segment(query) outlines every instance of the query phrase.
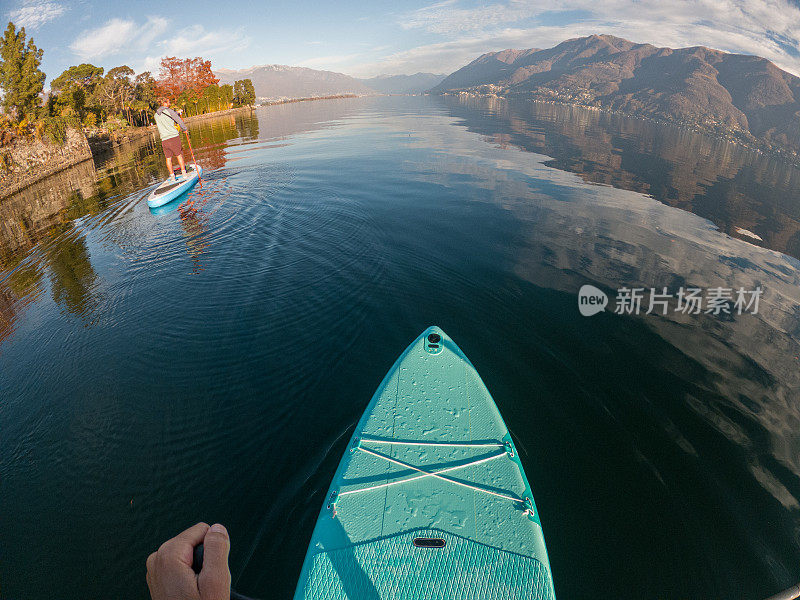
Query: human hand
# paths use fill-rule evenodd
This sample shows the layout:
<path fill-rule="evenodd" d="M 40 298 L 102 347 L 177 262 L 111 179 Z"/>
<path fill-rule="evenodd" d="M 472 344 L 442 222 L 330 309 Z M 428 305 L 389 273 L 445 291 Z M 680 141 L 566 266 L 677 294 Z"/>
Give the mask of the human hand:
<path fill-rule="evenodd" d="M 224 526 L 217 524 L 210 527 L 204 523 L 199 523 L 163 543 L 160 548 L 149 556 L 146 563 L 147 569 L 146 577 L 152 600 L 230 600 L 231 575 L 228 565 L 228 556 L 230 548 L 229 536 Z M 192 569 L 194 547 L 202 543 L 204 547 L 203 567 L 198 575 Z"/>

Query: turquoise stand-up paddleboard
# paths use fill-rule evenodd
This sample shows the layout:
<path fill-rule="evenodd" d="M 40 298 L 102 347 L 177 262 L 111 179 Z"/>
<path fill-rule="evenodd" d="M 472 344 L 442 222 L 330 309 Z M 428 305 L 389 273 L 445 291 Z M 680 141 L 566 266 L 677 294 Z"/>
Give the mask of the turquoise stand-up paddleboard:
<path fill-rule="evenodd" d="M 335 474 L 314 529 L 294 599 L 407 600 L 550 600 L 555 598 L 551 572 L 539 516 L 525 472 L 504 421 L 478 373 L 456 344 L 441 329 L 430 327 L 405 350 L 383 380 L 361 418 Z"/>
<path fill-rule="evenodd" d="M 196 184 L 202 172 L 202 167 L 193 163 L 186 165 L 187 176 L 178 175 L 175 180 L 167 179 L 163 182 L 154 190 L 149 195 L 147 201 L 148 206 L 152 208 L 163 206 L 190 189 Z"/>

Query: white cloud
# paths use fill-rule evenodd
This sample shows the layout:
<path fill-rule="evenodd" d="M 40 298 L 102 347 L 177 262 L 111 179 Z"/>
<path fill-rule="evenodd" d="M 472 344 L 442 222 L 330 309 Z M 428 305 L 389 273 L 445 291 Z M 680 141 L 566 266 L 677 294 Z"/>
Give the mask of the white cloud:
<path fill-rule="evenodd" d="M 85 60 L 98 58 L 108 55 L 117 53 L 131 41 L 137 29 L 136 24 L 132 21 L 126 21 L 119 19 L 113 19 L 102 27 L 84 32 L 70 46 L 72 51 Z"/>
<path fill-rule="evenodd" d="M 113 19 L 98 28 L 85 31 L 70 45 L 70 49 L 81 58 L 85 60 L 97 59 L 119 54 L 124 51 L 135 50 L 142 51 L 154 42 L 152 41 L 167 30 L 168 23 L 166 19 L 159 17 L 151 17 L 142 26 L 131 20 Z"/>
<path fill-rule="evenodd" d="M 66 11 L 66 7 L 58 3 L 47 0 L 26 0 L 18 9 L 14 10 L 9 13 L 10 20 L 14 22 L 17 27 L 25 27 L 29 29 L 35 29 L 40 26 L 59 17 Z"/>
<path fill-rule="evenodd" d="M 390 54 L 376 61 L 362 64 L 348 70 L 348 73 L 363 77 L 367 77 L 383 74 L 412 74 L 420 71 L 440 73 L 453 71 L 463 66 L 485 52 L 513 47 L 530 47 L 532 40 L 536 39 L 536 46 L 540 45 L 543 32 L 542 28 L 536 30 L 535 38 L 532 34 L 534 30 L 508 28 L 491 34 L 466 36 L 458 39 L 415 47 L 411 49 Z M 563 32 L 550 34 L 559 41 L 563 41 Z M 585 34 L 593 33 L 590 27 Z"/>
<path fill-rule="evenodd" d="M 251 39 L 238 30 L 206 30 L 202 25 L 192 25 L 166 35 L 170 22 L 162 17 L 150 17 L 143 24 L 132 20 L 112 19 L 100 28 L 83 31 L 70 46 L 71 50 L 83 60 L 94 60 L 99 62 L 108 57 L 114 57 L 117 61 L 129 58 L 130 64 L 137 72 L 150 71 L 156 76 L 162 58 L 168 56 L 188 57 L 201 56 L 207 59 L 213 58 L 214 54 L 243 51 L 249 44 Z"/>
<path fill-rule="evenodd" d="M 784 69 L 800 74 L 800 7 L 790 0 L 638 0 L 609 0 L 599 3 L 594 0 L 556 0 L 547 3 L 525 0 L 512 0 L 464 8 L 458 0 L 445 0 L 403 15 L 398 23 L 405 29 L 418 29 L 443 36 L 450 41 L 427 45 L 391 55 L 375 63 L 360 66 L 359 70 L 375 69 L 386 72 L 407 72 L 436 66 L 435 53 L 442 52 L 439 70 L 454 69 L 462 66 L 483 52 L 508 48 L 549 47 L 565 39 L 595 33 L 608 33 L 635 41 L 673 47 L 704 45 L 732 52 L 742 52 L 766 57 Z M 536 21 L 544 16 L 548 26 L 536 26 Z"/>
<path fill-rule="evenodd" d="M 250 38 L 243 34 L 241 30 L 232 31 L 228 30 L 208 31 L 200 24 L 187 27 L 179 31 L 157 44 L 163 51 L 163 55 L 176 56 L 193 56 L 200 55 L 207 56 L 222 52 L 238 52 L 244 50 L 250 43 Z"/>
<path fill-rule="evenodd" d="M 165 18 L 158 16 L 155 17 L 151 16 L 142 28 L 140 28 L 136 35 L 134 48 L 138 51 L 146 51 L 154 42 L 154 40 L 166 32 L 169 26 L 169 21 Z"/>
<path fill-rule="evenodd" d="M 405 29 L 423 28 L 429 32 L 450 35 L 470 31 L 479 31 L 491 27 L 514 22 L 535 16 L 547 10 L 552 10 L 553 4 L 546 4 L 547 8 L 543 8 L 543 2 L 529 2 L 525 0 L 510 0 L 506 3 L 497 3 L 471 8 L 459 8 L 457 0 L 445 0 L 414 11 L 401 18 L 400 25 Z"/>

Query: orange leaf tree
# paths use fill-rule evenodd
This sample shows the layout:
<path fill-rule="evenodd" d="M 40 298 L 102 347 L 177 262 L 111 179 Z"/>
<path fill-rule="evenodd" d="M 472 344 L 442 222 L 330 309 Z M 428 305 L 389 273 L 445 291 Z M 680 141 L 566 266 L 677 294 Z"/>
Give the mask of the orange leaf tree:
<path fill-rule="evenodd" d="M 166 96 L 173 102 L 184 92 L 192 101 L 196 101 L 207 87 L 218 83 L 219 79 L 214 76 L 211 67 L 211 61 L 204 60 L 200 57 L 182 59 L 175 57 L 165 57 L 161 61 L 158 84 L 158 93 Z"/>

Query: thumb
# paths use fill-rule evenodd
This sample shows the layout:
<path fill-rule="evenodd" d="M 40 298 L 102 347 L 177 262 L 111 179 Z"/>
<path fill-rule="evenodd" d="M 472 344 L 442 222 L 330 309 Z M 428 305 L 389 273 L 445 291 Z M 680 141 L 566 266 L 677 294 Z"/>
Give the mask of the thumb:
<path fill-rule="evenodd" d="M 204 547 L 203 567 L 198 577 L 198 584 L 201 600 L 230 600 L 231 575 L 228 565 L 228 556 L 230 548 L 230 541 L 227 530 L 220 524 L 214 524 L 207 532 L 203 541 Z"/>

